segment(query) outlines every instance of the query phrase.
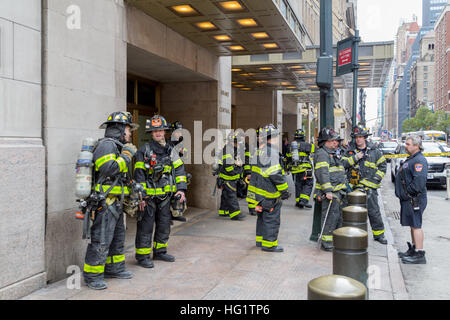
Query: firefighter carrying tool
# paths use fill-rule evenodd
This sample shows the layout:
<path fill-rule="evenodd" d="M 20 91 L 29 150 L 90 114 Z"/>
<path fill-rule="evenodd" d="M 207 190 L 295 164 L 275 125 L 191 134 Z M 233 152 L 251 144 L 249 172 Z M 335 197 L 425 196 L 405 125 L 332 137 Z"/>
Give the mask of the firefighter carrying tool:
<path fill-rule="evenodd" d="M 363 152 L 364 155 L 362 159 L 358 161 L 348 174 L 350 185 L 353 190 L 359 189 L 367 193 L 367 207 L 369 219 L 373 233 L 374 239 L 382 244 L 388 244 L 384 234 L 385 230 L 378 202 L 378 189 L 381 185 L 381 182 L 386 172 L 387 165 L 386 160 L 382 153 L 374 144 L 367 141 L 367 137 L 371 135 L 368 130 L 362 127 L 355 127 L 351 135 L 355 142 L 350 143 L 345 153 L 344 157 L 350 157 L 359 152 Z"/>
<path fill-rule="evenodd" d="M 285 200 L 290 197 L 288 186 L 285 175 L 283 174 L 279 156 L 278 143 L 279 130 L 271 124 L 259 129 L 259 135 L 260 143 L 256 154 L 257 158 L 256 164 L 251 167 L 251 176 L 247 194 L 247 202 L 255 204 L 255 210 L 257 214 L 256 235 L 256 246 L 262 247 L 262 250 L 272 252 L 283 252 L 283 248 L 278 245 L 278 236 L 280 224 L 280 217 L 282 202 L 280 199 Z"/>
<path fill-rule="evenodd" d="M 170 232 L 171 212 L 170 208 L 172 197 L 178 198 L 180 203 L 185 202 L 185 193 L 187 180 L 183 163 L 177 151 L 174 152 L 170 144 L 166 142 L 165 133 L 170 129 L 166 120 L 161 116 L 157 115 L 146 121 L 146 132 L 150 132 L 153 140 L 147 143 L 136 152 L 136 162 L 134 172 L 135 181 L 143 185 L 146 195 L 145 200 L 139 204 L 135 245 L 136 251 L 135 257 L 139 265 L 146 268 L 152 268 L 154 263 L 150 260 L 152 239 L 154 249 L 153 260 L 160 260 L 172 262 L 176 259 L 167 253 L 167 248 Z M 153 238 L 153 226 L 155 222 L 155 229 Z"/>

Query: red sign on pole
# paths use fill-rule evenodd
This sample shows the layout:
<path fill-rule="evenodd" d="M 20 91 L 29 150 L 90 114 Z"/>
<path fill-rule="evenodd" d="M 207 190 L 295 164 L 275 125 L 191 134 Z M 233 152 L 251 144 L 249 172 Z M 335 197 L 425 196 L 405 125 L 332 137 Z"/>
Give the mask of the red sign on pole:
<path fill-rule="evenodd" d="M 342 66 L 348 64 L 352 62 L 352 47 L 345 49 L 338 52 L 338 66 Z"/>

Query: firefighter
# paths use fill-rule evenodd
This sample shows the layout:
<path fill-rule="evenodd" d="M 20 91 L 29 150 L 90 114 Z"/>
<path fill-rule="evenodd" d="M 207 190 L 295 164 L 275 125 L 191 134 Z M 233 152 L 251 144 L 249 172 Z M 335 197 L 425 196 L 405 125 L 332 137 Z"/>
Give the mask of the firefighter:
<path fill-rule="evenodd" d="M 222 190 L 221 197 L 221 201 L 219 211 L 219 216 L 228 217 L 232 220 L 240 221 L 246 219 L 240 209 L 237 194 L 237 187 L 243 173 L 243 168 L 245 160 L 244 157 L 244 152 L 238 148 L 240 144 L 238 140 L 240 137 L 235 133 L 231 133 L 227 138 L 227 142 L 222 151 L 221 156 L 221 161 L 219 161 L 219 176 L 217 181 L 218 187 Z"/>
<path fill-rule="evenodd" d="M 297 150 L 299 158 L 298 161 L 294 161 L 292 156 L 293 150 L 290 150 L 287 154 L 289 170 L 292 173 L 295 186 L 296 206 L 300 208 L 312 208 L 312 206 L 309 202 L 314 183 L 313 176 L 312 160 L 315 149 L 315 145 L 306 142 L 304 131 L 301 129 L 297 129 L 294 135 L 294 139 L 297 143 Z"/>
<path fill-rule="evenodd" d="M 314 156 L 314 166 L 316 181 L 316 188 L 314 194 L 316 202 L 320 202 L 321 208 L 321 224 L 322 236 L 319 240 L 321 243 L 321 250 L 330 251 L 333 249 L 333 239 L 332 232 L 341 226 L 342 220 L 341 213 L 341 209 L 346 193 L 346 169 L 355 165 L 358 160 L 364 155 L 360 152 L 348 158 L 341 158 L 336 152 L 338 148 L 339 144 L 342 140 L 338 134 L 332 128 L 326 127 L 321 130 L 318 137 L 318 142 L 319 148 Z"/>
<path fill-rule="evenodd" d="M 106 289 L 107 285 L 103 278 L 112 278 L 128 279 L 133 277 L 132 273 L 126 270 L 124 249 L 125 233 L 123 210 L 123 198 L 129 195 L 130 180 L 127 173 L 133 157 L 136 152 L 136 147 L 130 143 L 131 139 L 131 131 L 137 129 L 138 125 L 133 123 L 131 114 L 124 112 L 113 112 L 99 129 L 106 129 L 104 138 L 100 140 L 95 148 L 93 157 L 94 167 L 93 183 L 95 195 L 101 200 L 97 208 L 90 231 L 91 235 L 91 241 L 87 248 L 83 273 L 84 281 L 89 288 L 97 290 Z"/>
<path fill-rule="evenodd" d="M 374 144 L 367 141 L 367 137 L 371 135 L 366 128 L 359 126 L 354 128 L 351 135 L 354 141 L 350 143 L 345 153 L 344 157 L 348 157 L 361 151 L 365 155 L 348 173 L 350 186 L 353 190 L 360 189 L 367 193 L 367 209 L 373 235 L 375 241 L 385 245 L 387 241 L 384 235 L 385 230 L 378 202 L 378 189 L 381 185 L 381 181 L 385 175 L 387 166 L 386 159 L 378 148 Z"/>
<path fill-rule="evenodd" d="M 279 144 L 279 130 L 271 124 L 259 129 L 259 135 L 260 143 L 257 152 L 257 160 L 256 164 L 252 166 L 251 176 L 247 194 L 247 202 L 255 204 L 255 209 L 257 213 L 256 234 L 256 247 L 262 247 L 262 250 L 272 252 L 283 252 L 283 248 L 278 245 L 278 236 L 280 224 L 280 217 L 282 202 L 280 199 L 284 200 L 288 199 L 290 195 L 286 178 L 282 172 L 282 168 L 280 162 L 278 146 Z"/>
<path fill-rule="evenodd" d="M 153 241 L 153 260 L 162 260 L 168 262 L 174 262 L 176 258 L 166 252 L 170 233 L 171 212 L 170 208 L 172 196 L 182 204 L 186 201 L 185 194 L 187 180 L 183 162 L 179 156 L 178 152 L 173 152 L 172 146 L 166 140 L 165 135 L 170 128 L 165 118 L 157 114 L 146 122 L 146 132 L 150 132 L 152 136 L 152 141 L 148 142 L 137 151 L 134 173 L 135 182 L 142 184 L 147 196 L 139 205 L 135 245 L 136 251 L 135 257 L 139 265 L 146 268 L 153 268 L 153 263 L 150 258 L 152 251 L 152 239 Z M 154 238 L 153 235 L 153 226 L 155 222 Z"/>

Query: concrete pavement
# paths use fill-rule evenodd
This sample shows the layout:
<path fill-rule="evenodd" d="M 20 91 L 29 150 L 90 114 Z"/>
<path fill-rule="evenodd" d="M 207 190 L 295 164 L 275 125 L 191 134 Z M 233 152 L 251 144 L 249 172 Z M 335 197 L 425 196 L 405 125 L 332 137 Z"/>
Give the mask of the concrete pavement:
<path fill-rule="evenodd" d="M 135 230 L 133 222 L 128 221 L 126 259 L 127 267 L 135 276 L 130 280 L 107 279 L 108 289 L 101 291 L 90 290 L 81 282 L 81 288 L 69 289 L 67 284 L 76 283 L 76 276 L 71 276 L 70 281 L 64 280 L 54 283 L 23 298 L 29 300 L 41 299 L 50 300 L 136 299 L 225 300 L 307 300 L 307 283 L 314 278 L 332 273 L 332 253 L 319 250 L 314 242 L 309 241 L 312 223 L 313 210 L 300 210 L 295 207 L 295 201 L 292 197 L 283 203 L 281 218 L 281 225 L 278 243 L 286 250 L 282 253 L 269 253 L 255 247 L 255 235 L 256 217 L 247 215 L 245 221 L 232 221 L 227 218 L 219 217 L 217 213 L 212 211 L 190 208 L 187 215 L 188 223 L 175 221 L 168 246 L 168 252 L 176 257 L 174 264 L 155 260 L 153 269 L 145 269 L 138 266 L 134 258 L 134 240 Z M 385 246 L 374 242 L 369 233 L 369 299 L 377 300 L 408 299 L 397 259 L 392 245 Z M 391 244 L 393 240 L 386 220 L 388 240 Z M 241 200 L 242 211 L 248 213 L 245 201 Z M 291 192 L 294 190 L 291 178 L 288 178 Z"/>

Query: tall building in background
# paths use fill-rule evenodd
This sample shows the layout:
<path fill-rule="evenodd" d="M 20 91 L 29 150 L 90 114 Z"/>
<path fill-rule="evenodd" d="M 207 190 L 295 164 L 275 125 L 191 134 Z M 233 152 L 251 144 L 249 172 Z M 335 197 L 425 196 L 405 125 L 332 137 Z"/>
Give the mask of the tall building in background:
<path fill-rule="evenodd" d="M 422 3 L 422 25 L 425 27 L 434 26 L 440 15 L 447 3 L 447 0 L 423 0 Z"/>
<path fill-rule="evenodd" d="M 435 35 L 435 82 L 435 110 L 443 110 L 450 113 L 449 99 L 450 101 L 450 86 L 449 88 L 450 80 L 450 57 L 449 53 L 450 41 L 450 4 L 447 4 L 440 15 L 434 27 Z"/>

